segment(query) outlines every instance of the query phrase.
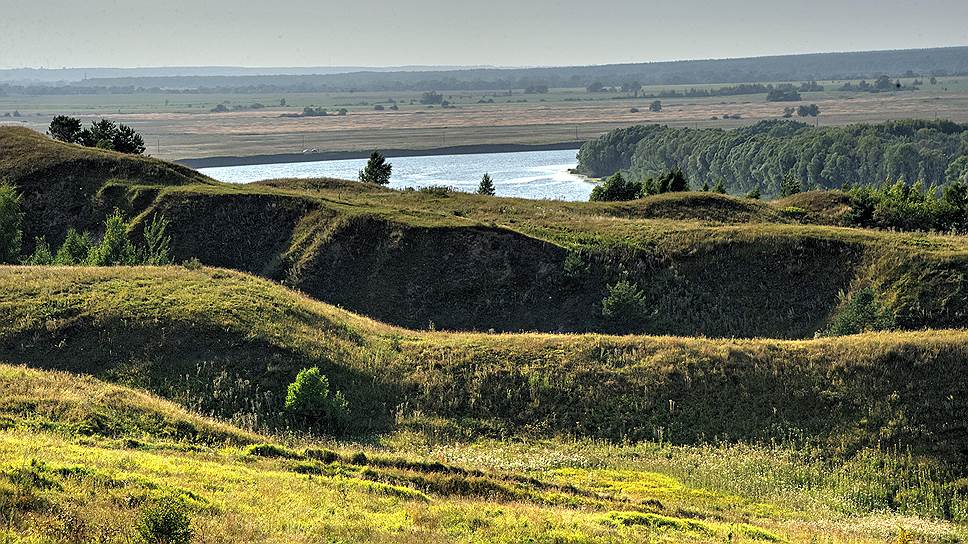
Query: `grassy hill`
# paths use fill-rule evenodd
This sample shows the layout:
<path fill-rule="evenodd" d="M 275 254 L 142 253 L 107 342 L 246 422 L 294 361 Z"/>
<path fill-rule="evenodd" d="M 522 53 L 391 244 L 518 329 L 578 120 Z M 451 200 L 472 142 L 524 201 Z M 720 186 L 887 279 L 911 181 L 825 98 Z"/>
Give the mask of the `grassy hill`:
<path fill-rule="evenodd" d="M 658 444 L 604 447 L 595 443 L 567 441 L 420 444 L 418 436 L 407 432 L 378 444 L 333 444 L 301 440 L 280 443 L 201 418 L 149 395 L 75 375 L 0 365 L 0 389 L 6 393 L 0 408 L 0 514 L 4 519 L 4 540 L 11 542 L 141 542 L 165 534 L 152 520 L 166 519 L 169 530 L 184 521 L 196 542 L 521 542 L 805 542 L 820 538 L 828 542 L 878 543 L 901 528 L 925 541 L 956 541 L 966 536 L 964 526 L 937 518 L 926 509 L 901 512 L 877 511 L 878 488 L 855 488 L 865 473 L 885 461 L 878 471 L 920 479 L 918 485 L 936 499 L 945 485 L 934 471 L 916 468 L 901 458 L 871 454 L 828 475 L 820 463 L 803 467 L 801 454 L 772 447 L 684 448 Z M 106 410 L 117 415 L 110 427 L 76 423 L 79 415 L 90 417 Z M 43 406 L 37 412 L 23 407 L 31 401 Z M 893 482 L 905 491 L 913 482 Z"/>
<path fill-rule="evenodd" d="M 697 444 L 705 440 L 772 440 L 797 436 L 847 453 L 880 444 L 899 446 L 960 463 L 968 451 L 968 436 L 961 421 L 968 385 L 956 378 L 968 357 L 968 337 L 961 331 L 893 333 L 804 341 L 695 339 L 668 337 L 615 337 L 596 335 L 499 335 L 410 331 L 387 326 L 310 299 L 264 280 L 219 269 L 145 268 L 121 269 L 7 267 L 0 270 L 0 311 L 0 360 L 83 373 L 150 390 L 203 412 L 257 428 L 278 429 L 293 425 L 281 411 L 286 387 L 301 368 L 319 366 L 350 402 L 356 432 L 393 429 L 398 408 L 466 422 L 473 430 L 502 435 L 516 429 L 613 439 L 658 439 Z"/>
<path fill-rule="evenodd" d="M 804 341 L 695 339 L 667 337 L 419 332 L 388 326 L 311 299 L 265 280 L 221 269 L 0 267 L 0 361 L 37 368 L 0 366 L 0 502 L 20 512 L 12 532 L 27 539 L 70 534 L 124 541 L 146 513 L 174 495 L 186 506 L 200 541 L 357 541 L 653 541 L 736 542 L 777 541 L 881 542 L 902 527 L 928 542 L 965 539 L 966 493 L 962 488 L 968 441 L 963 422 L 968 333 L 961 331 L 878 334 Z M 282 432 L 294 424 L 281 409 L 286 385 L 306 366 L 319 366 L 349 399 L 353 430 L 364 434 L 359 445 L 261 436 L 200 417 L 157 397 L 66 371 L 155 392 L 202 413 L 266 432 Z"/>
<path fill-rule="evenodd" d="M 875 288 L 900 326 L 907 329 L 964 327 L 968 322 L 968 246 L 964 238 L 831 227 L 842 212 L 834 195 L 801 196 L 774 204 L 703 193 L 670 194 L 627 203 L 569 203 L 500 198 L 436 191 L 399 192 L 340 180 L 280 180 L 240 186 L 219 184 L 179 166 L 57 143 L 30 131 L 0 128 L 0 176 L 12 181 L 25 196 L 28 240 L 41 233 L 56 245 L 70 226 L 94 229 L 115 206 L 135 218 L 134 233 L 157 212 L 172 220 L 173 249 L 178 261 L 196 257 L 208 265 L 237 269 L 279 281 L 322 300 L 401 326 L 424 329 L 572 332 L 603 331 L 726 337 L 808 338 L 828 325 L 848 295 L 863 288 Z M 602 317 L 601 304 L 611 284 L 627 279 L 646 293 L 651 317 L 631 323 L 611 323 Z"/>

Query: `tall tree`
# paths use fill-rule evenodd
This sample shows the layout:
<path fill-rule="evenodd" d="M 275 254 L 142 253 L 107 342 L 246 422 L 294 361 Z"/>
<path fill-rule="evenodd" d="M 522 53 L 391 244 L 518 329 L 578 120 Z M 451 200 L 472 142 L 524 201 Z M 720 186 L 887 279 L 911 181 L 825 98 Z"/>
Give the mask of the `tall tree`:
<path fill-rule="evenodd" d="M 477 192 L 478 194 L 491 196 L 495 195 L 495 188 L 491 178 L 488 173 L 485 173 L 479 185 Z"/>
<path fill-rule="evenodd" d="M 392 169 L 392 165 L 386 161 L 385 157 L 378 152 L 374 151 L 371 155 L 365 167 L 359 173 L 359 181 L 364 182 L 385 185 L 389 183 Z"/>

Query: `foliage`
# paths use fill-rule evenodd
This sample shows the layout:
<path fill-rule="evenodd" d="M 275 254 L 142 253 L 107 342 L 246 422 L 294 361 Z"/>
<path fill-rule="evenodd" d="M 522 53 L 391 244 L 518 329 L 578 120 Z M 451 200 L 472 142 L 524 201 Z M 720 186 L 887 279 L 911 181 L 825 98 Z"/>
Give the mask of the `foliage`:
<path fill-rule="evenodd" d="M 642 330 L 644 323 L 650 315 L 650 308 L 644 292 L 631 282 L 623 280 L 608 286 L 608 293 L 602 301 L 602 316 L 613 326 L 617 326 L 623 330 Z"/>
<path fill-rule="evenodd" d="M 780 197 L 783 198 L 802 192 L 802 185 L 800 180 L 795 175 L 788 175 L 781 184 L 780 191 Z"/>
<path fill-rule="evenodd" d="M 815 104 L 808 105 L 802 105 L 798 106 L 797 111 L 797 115 L 801 117 L 817 117 L 820 113 L 820 108 Z"/>
<path fill-rule="evenodd" d="M 172 264 L 173 260 L 170 246 L 171 242 L 171 238 L 167 233 L 167 229 L 170 223 L 165 217 L 159 214 L 155 214 L 150 222 L 146 224 L 143 233 L 145 244 L 142 257 L 142 263 L 149 265 L 165 265 Z"/>
<path fill-rule="evenodd" d="M 766 100 L 769 102 L 795 102 L 801 100 L 801 95 L 796 89 L 791 86 L 780 86 L 769 91 Z"/>
<path fill-rule="evenodd" d="M 761 197 L 761 192 L 759 188 L 754 188 L 745 195 L 746 198 L 755 200 L 759 200 Z"/>
<path fill-rule="evenodd" d="M 662 110 L 662 105 L 661 101 L 657 100 L 655 100 L 650 103 L 649 110 L 651 112 L 661 112 Z"/>
<path fill-rule="evenodd" d="M 132 128 L 123 124 L 119 125 L 105 119 L 93 122 L 89 128 L 82 129 L 80 120 L 69 116 L 59 115 L 54 117 L 48 129 L 48 134 L 54 139 L 70 143 L 78 144 L 88 147 L 95 147 L 130 154 L 143 154 L 146 148 L 142 136 Z"/>
<path fill-rule="evenodd" d="M 927 186 L 939 186 L 965 179 L 968 174 L 968 125 L 938 120 L 903 120 L 874 124 L 860 124 L 836 127 L 813 127 L 793 120 L 770 120 L 734 130 L 675 128 L 650 125 L 615 130 L 585 144 L 579 152 L 579 170 L 588 175 L 606 176 L 622 169 L 642 177 L 654 176 L 678 167 L 690 178 L 722 182 L 728 193 L 743 194 L 758 186 L 767 195 L 780 195 L 782 182 L 793 175 L 806 187 L 834 188 L 880 184 L 884 180 L 904 180 L 908 185 L 920 180 Z"/>
<path fill-rule="evenodd" d="M 968 183 L 955 182 L 946 186 L 942 192 L 932 186 L 926 189 L 920 184 L 910 186 L 900 181 L 895 183 L 886 183 L 877 187 L 857 187 L 848 191 L 852 208 L 848 220 L 853 225 L 875 228 L 886 228 L 911 231 L 916 230 L 950 232 L 968 232 Z"/>
<path fill-rule="evenodd" d="M 830 335 L 837 336 L 859 334 L 864 332 L 888 330 L 894 328 L 896 324 L 893 316 L 880 300 L 874 290 L 868 286 L 859 290 L 849 297 L 841 294 L 841 304 L 825 332 Z"/>
<path fill-rule="evenodd" d="M 371 155 L 365 167 L 359 171 L 359 179 L 361 182 L 372 183 L 383 185 L 389 184 L 392 170 L 392 165 L 386 161 L 385 157 L 378 152 L 374 151 Z"/>
<path fill-rule="evenodd" d="M 143 510 L 138 520 L 137 531 L 142 540 L 147 544 L 190 544 L 193 533 L 188 509 L 181 497 L 165 496 L 149 503 Z"/>
<path fill-rule="evenodd" d="M 491 196 L 495 195 L 495 188 L 492 180 L 488 173 L 485 173 L 481 181 L 477 190 L 478 194 Z"/>
<path fill-rule="evenodd" d="M 54 260 L 54 264 L 61 265 L 73 265 L 84 264 L 87 260 L 89 254 L 94 243 L 90 233 L 86 232 L 80 233 L 74 228 L 70 228 L 64 242 L 58 250 Z"/>
<path fill-rule="evenodd" d="M 316 367 L 302 369 L 297 375 L 295 380 L 288 386 L 285 402 L 285 407 L 288 412 L 301 417 L 312 423 L 339 430 L 344 425 L 347 414 L 348 404 L 341 391 L 331 391 L 328 378 Z"/>
<path fill-rule="evenodd" d="M 53 139 L 70 143 L 79 143 L 82 130 L 82 124 L 79 119 L 63 115 L 59 115 L 54 117 L 49 126 L 48 133 Z"/>
<path fill-rule="evenodd" d="M 17 262 L 20 258 L 22 247 L 22 232 L 23 214 L 20 207 L 22 199 L 13 186 L 3 181 L 0 185 L 0 264 Z"/>
<path fill-rule="evenodd" d="M 33 253 L 24 262 L 23 264 L 39 266 L 50 265 L 54 263 L 54 256 L 45 238 L 41 237 L 37 237 L 35 240 L 35 248 Z"/>
<path fill-rule="evenodd" d="M 104 235 L 99 243 L 91 248 L 86 264 L 94 266 L 121 266 L 138 264 L 138 252 L 128 235 L 128 225 L 120 211 L 116 210 L 105 221 Z"/>
<path fill-rule="evenodd" d="M 594 187 L 590 196 L 590 201 L 624 201 L 636 199 L 642 197 L 642 184 L 628 180 L 620 173 L 615 173 L 607 179 Z"/>

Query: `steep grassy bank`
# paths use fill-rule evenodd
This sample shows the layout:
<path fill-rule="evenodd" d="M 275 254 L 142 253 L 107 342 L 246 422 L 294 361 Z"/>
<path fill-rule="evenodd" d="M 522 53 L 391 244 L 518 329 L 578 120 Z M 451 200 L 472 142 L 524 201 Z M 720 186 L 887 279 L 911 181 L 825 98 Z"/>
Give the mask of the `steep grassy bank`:
<path fill-rule="evenodd" d="M 170 219 L 174 254 L 179 261 L 196 257 L 206 264 L 246 271 L 284 283 L 322 300 L 397 325 L 421 329 L 574 332 L 598 331 L 726 337 L 808 338 L 826 327 L 840 310 L 843 294 L 876 287 L 897 322 L 905 328 L 958 328 L 968 325 L 968 245 L 964 238 L 845 229 L 805 223 L 837 223 L 838 203 L 819 198 L 774 205 L 712 194 L 663 195 L 630 203 L 569 203 L 485 197 L 447 192 L 401 192 L 340 180 L 278 180 L 243 186 L 220 185 L 176 166 L 50 142 L 39 134 L 1 129 L 0 140 L 4 145 L 0 173 L 25 194 L 27 245 L 34 234 L 44 234 L 55 246 L 70 226 L 95 229 L 114 206 L 134 217 L 133 234 L 139 236 L 143 225 L 159 213 Z M 646 311 L 632 320 L 611 320 L 602 315 L 602 302 L 612 284 L 628 280 L 645 295 Z M 84 178 L 49 176 L 43 168 L 26 169 L 22 164 L 74 164 L 49 158 L 81 154 L 80 162 L 104 161 L 123 175 L 77 165 Z M 916 278 L 924 278 L 916 290 L 901 290 Z"/>
<path fill-rule="evenodd" d="M 766 340 L 731 341 L 661 337 L 614 337 L 594 335 L 497 335 L 415 332 L 386 326 L 304 297 L 268 282 L 225 270 L 168 268 L 86 269 L 6 267 L 0 270 L 0 358 L 10 362 L 86 373 L 154 391 L 187 406 L 255 428 L 278 429 L 295 424 L 281 410 L 286 386 L 301 368 L 319 366 L 349 399 L 355 432 L 393 428 L 396 414 L 422 413 L 465 422 L 472 433 L 503 435 L 526 429 L 541 434 L 567 434 L 615 439 L 661 439 L 683 444 L 715 440 L 801 440 L 821 444 L 842 455 L 876 445 L 905 447 L 962 466 L 968 451 L 968 435 L 963 418 L 968 382 L 959 378 L 968 355 L 968 337 L 963 331 L 888 333 L 797 342 Z"/>
<path fill-rule="evenodd" d="M 292 441 L 281 443 L 199 417 L 146 394 L 75 375 L 0 365 L 0 513 L 6 542 L 127 542 L 171 536 L 173 527 L 186 530 L 195 542 L 564 542 L 809 542 L 881 542 L 903 530 L 925 542 L 952 542 L 965 537 L 966 498 L 935 469 L 899 455 L 868 450 L 848 463 L 826 461 L 812 453 L 777 447 L 677 447 L 654 443 L 620 446 L 561 440 L 445 442 L 409 430 L 363 445 Z M 115 414 L 109 426 L 76 424 L 106 411 Z M 37 402 L 41 410 L 24 409 L 27 402 Z"/>

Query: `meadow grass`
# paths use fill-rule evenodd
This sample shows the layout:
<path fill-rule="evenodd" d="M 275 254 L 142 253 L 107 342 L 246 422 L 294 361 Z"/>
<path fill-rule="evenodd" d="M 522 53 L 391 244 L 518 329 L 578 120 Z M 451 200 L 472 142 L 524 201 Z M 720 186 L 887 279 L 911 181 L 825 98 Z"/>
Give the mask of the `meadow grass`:
<path fill-rule="evenodd" d="M 677 447 L 654 443 L 627 445 L 559 439 L 436 443 L 431 437 L 406 430 L 365 444 L 265 437 L 261 446 L 192 443 L 153 428 L 117 426 L 107 435 L 96 432 L 75 433 L 69 423 L 37 430 L 28 414 L 3 410 L 10 424 L 0 431 L 0 512 L 4 522 L 4 538 L 11 542 L 126 542 L 135 539 L 138 520 L 161 499 L 174 496 L 189 512 L 195 542 L 413 542 L 723 542 L 881 542 L 901 528 L 927 542 L 951 542 L 966 537 L 963 522 L 948 521 L 929 511 L 914 513 L 868 505 L 844 508 L 842 483 L 863 486 L 900 476 L 897 472 L 878 475 L 843 464 L 839 479 L 826 477 L 817 469 L 833 466 L 782 447 L 729 446 Z M 0 365 L 4 393 L 10 386 L 55 398 L 51 384 L 62 385 L 63 405 L 83 401 L 97 405 L 107 392 L 141 400 L 138 408 L 199 426 L 221 426 L 147 395 L 83 377 Z M 892 462 L 892 454 L 872 452 L 869 463 Z M 70 423 L 70 412 L 57 412 L 52 421 Z M 744 487 L 741 479 L 757 479 L 754 487 Z M 66 390 L 75 380 L 81 387 Z M 254 436 L 238 430 L 236 436 Z"/>

